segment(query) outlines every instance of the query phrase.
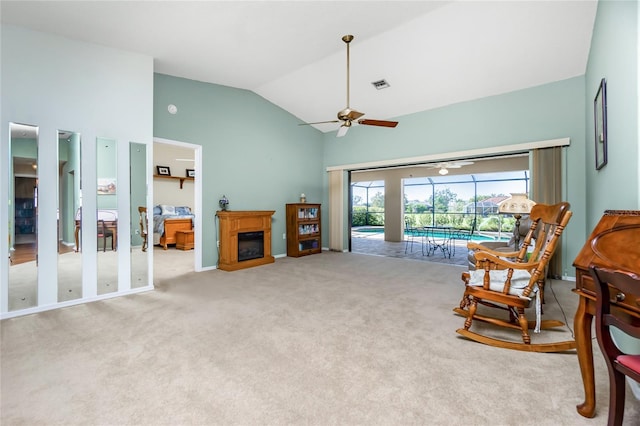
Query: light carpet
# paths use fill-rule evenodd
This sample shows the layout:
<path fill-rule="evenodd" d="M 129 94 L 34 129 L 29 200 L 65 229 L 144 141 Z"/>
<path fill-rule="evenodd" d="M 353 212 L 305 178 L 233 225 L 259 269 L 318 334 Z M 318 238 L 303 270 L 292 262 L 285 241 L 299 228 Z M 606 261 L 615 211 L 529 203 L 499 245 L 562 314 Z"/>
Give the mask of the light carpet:
<path fill-rule="evenodd" d="M 584 397 L 576 353 L 548 354 L 508 351 L 469 341 L 454 333 L 464 320 L 452 312 L 462 296 L 461 267 L 404 259 L 326 252 L 308 257 L 278 259 L 272 264 L 234 272 L 210 271 L 157 280 L 156 291 L 96 302 L 2 321 L 1 400 L 1 424 L 6 425 L 60 424 L 111 425 L 277 425 L 281 424 L 338 425 L 592 425 L 606 424 L 608 380 L 603 360 L 596 348 L 595 355 L 598 412 L 595 419 L 583 419 L 574 408 Z M 546 318 L 563 319 L 556 297 L 571 323 L 578 302 L 570 282 L 554 281 L 547 288 Z M 626 424 L 640 423 L 638 402 L 627 397 Z M 572 334 L 566 329 L 532 337 L 563 340 Z"/>

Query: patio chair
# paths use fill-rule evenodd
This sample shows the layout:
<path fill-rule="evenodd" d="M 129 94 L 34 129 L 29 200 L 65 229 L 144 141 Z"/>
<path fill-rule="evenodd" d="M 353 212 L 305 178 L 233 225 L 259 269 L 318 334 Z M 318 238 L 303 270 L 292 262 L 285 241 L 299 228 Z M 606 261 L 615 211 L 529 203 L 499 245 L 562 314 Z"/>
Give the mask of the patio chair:
<path fill-rule="evenodd" d="M 414 237 L 418 237 L 422 238 L 422 235 L 418 229 L 411 226 L 410 221 L 405 217 L 405 227 L 404 231 L 405 239 L 405 254 L 406 254 L 410 244 L 411 249 L 410 250 L 412 253 L 413 249 Z M 420 241 L 421 247 L 422 245 L 422 241 Z M 423 252 L 425 250 L 422 248 Z"/>
<path fill-rule="evenodd" d="M 465 289 L 461 303 L 454 311 L 465 317 L 464 327 L 455 331 L 463 336 L 472 340 L 489 345 L 504 348 L 536 352 L 558 352 L 576 348 L 575 340 L 560 342 L 532 344 L 528 329 L 533 328 L 536 333 L 543 329 L 564 326 L 563 322 L 550 320 L 541 321 L 542 292 L 544 285 L 546 267 L 557 246 L 560 237 L 572 214 L 568 203 L 564 202 L 554 205 L 536 204 L 530 212 L 531 224 L 519 251 L 501 252 L 479 247 L 475 254 L 477 270 L 462 273 Z M 475 320 L 502 327 L 519 330 L 521 335 L 521 343 L 488 336 L 469 330 Z M 478 313 L 478 304 L 508 312 L 508 319 L 501 317 Z M 525 315 L 526 310 L 532 303 L 536 306 L 536 322 L 530 322 Z"/>

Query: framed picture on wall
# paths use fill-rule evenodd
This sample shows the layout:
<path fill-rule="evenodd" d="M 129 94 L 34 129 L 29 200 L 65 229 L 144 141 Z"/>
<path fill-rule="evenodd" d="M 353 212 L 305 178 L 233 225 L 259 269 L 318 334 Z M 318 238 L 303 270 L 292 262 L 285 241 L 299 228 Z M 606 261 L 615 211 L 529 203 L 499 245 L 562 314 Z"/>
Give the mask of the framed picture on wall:
<path fill-rule="evenodd" d="M 600 83 L 594 102 L 594 115 L 595 137 L 595 156 L 596 170 L 599 170 L 607 164 L 607 121 L 606 98 L 606 80 L 604 77 Z"/>
<path fill-rule="evenodd" d="M 189 177 L 195 178 L 195 170 L 193 169 L 186 169 L 186 176 Z"/>
<path fill-rule="evenodd" d="M 161 176 L 171 176 L 170 169 L 168 166 L 157 166 L 157 174 Z"/>
<path fill-rule="evenodd" d="M 97 195 L 116 195 L 116 178 L 98 178 L 97 185 Z"/>

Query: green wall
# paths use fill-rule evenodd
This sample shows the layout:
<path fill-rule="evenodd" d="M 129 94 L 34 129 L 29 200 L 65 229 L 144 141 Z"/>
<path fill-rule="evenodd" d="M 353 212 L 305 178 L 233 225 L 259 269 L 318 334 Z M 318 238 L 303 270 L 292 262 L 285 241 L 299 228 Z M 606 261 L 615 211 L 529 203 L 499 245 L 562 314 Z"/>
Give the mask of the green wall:
<path fill-rule="evenodd" d="M 585 159 L 584 76 L 570 79 L 523 90 L 426 111 L 397 118 L 400 124 L 394 129 L 361 126 L 351 129 L 345 137 L 337 139 L 334 134 L 324 134 L 325 144 L 324 167 L 383 160 L 395 159 L 509 145 L 569 137 L 572 144 L 567 148 L 563 168 L 566 179 L 563 186 L 564 198 L 571 204 L 574 214 L 563 238 L 563 275 L 574 276 L 571 264 L 585 240 L 585 200 L 584 167 Z"/>
<path fill-rule="evenodd" d="M 202 209 L 203 231 L 203 267 L 214 266 L 217 262 L 216 240 L 218 228 L 215 213 L 219 210 L 218 201 L 224 194 L 230 199 L 230 210 L 275 210 L 272 223 L 272 254 L 286 254 L 286 241 L 281 238 L 286 231 L 285 204 L 299 201 L 300 194 L 305 193 L 309 202 L 321 202 L 323 194 L 322 134 L 309 126 L 298 126 L 300 121 L 290 114 L 250 91 L 158 74 L 154 75 L 154 137 L 202 145 L 203 171 L 196 171 L 203 179 Z M 166 110 L 169 104 L 177 105 L 178 111 L 174 116 Z"/>
<path fill-rule="evenodd" d="M 638 122 L 639 107 L 638 76 L 638 28 L 638 1 L 604 1 L 600 0 L 598 5 L 585 81 L 586 101 L 584 113 L 586 118 L 586 184 L 589 189 L 586 195 L 587 228 L 588 234 L 594 228 L 606 209 L 640 209 L 639 135 Z M 593 109 L 593 101 L 602 77 L 607 79 L 608 164 L 599 171 L 595 170 L 595 151 Z"/>

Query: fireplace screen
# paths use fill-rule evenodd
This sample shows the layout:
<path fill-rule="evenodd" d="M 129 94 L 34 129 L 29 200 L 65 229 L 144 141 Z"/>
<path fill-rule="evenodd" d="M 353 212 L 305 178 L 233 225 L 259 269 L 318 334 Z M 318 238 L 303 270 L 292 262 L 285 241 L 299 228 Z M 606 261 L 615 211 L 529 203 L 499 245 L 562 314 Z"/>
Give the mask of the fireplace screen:
<path fill-rule="evenodd" d="M 242 261 L 264 257 L 264 231 L 258 231 L 256 232 L 252 232 L 238 233 L 238 261 Z"/>

